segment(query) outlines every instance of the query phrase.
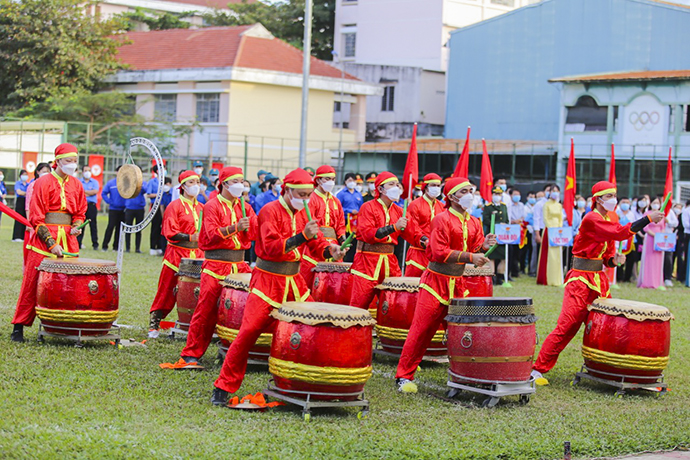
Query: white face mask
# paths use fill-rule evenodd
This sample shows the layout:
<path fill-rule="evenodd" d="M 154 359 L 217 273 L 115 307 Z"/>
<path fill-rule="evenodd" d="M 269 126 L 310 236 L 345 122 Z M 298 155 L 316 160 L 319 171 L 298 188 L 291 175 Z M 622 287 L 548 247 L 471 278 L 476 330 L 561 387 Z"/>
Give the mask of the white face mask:
<path fill-rule="evenodd" d="M 391 201 L 396 202 L 400 199 L 402 192 L 402 191 L 399 187 L 395 186 L 386 190 L 385 193 L 386 195 Z"/>
<path fill-rule="evenodd" d="M 275 184 L 273 189 L 276 193 L 280 195 L 280 194 L 282 190 L 282 185 L 280 184 Z"/>
<path fill-rule="evenodd" d="M 638 201 L 638 207 L 641 208 L 645 208 L 647 205 L 646 201 L 644 200 L 640 201 Z"/>
<path fill-rule="evenodd" d="M 557 201 L 560 197 L 560 192 L 551 192 L 550 197 L 552 200 Z"/>
<path fill-rule="evenodd" d="M 28 175 L 25 174 L 20 176 L 21 181 L 26 182 L 28 179 Z"/>
<path fill-rule="evenodd" d="M 470 193 L 465 193 L 467 194 L 461 196 L 458 201 L 457 201 L 460 206 L 467 210 L 471 209 L 475 201 L 475 197 L 474 195 Z"/>
<path fill-rule="evenodd" d="M 64 163 L 60 166 L 63 172 L 68 175 L 73 175 L 76 171 L 78 166 L 76 162 L 74 163 Z"/>
<path fill-rule="evenodd" d="M 292 207 L 299 211 L 300 210 L 304 208 L 304 200 L 292 196 L 290 200 Z"/>
<path fill-rule="evenodd" d="M 248 187 L 244 186 L 244 188 L 243 192 L 245 193 L 249 193 L 250 191 L 250 187 Z"/>
<path fill-rule="evenodd" d="M 335 185 L 335 181 L 333 180 L 328 180 L 328 181 L 321 183 L 321 186 L 325 192 L 330 193 L 333 189 Z"/>
<path fill-rule="evenodd" d="M 201 175 L 201 174 L 203 170 L 203 168 L 201 167 L 196 167 L 195 169 L 194 167 L 194 171 L 197 175 Z"/>
<path fill-rule="evenodd" d="M 578 208 L 582 209 L 585 208 L 586 204 L 587 203 L 583 200 L 578 200 L 577 203 Z"/>
<path fill-rule="evenodd" d="M 92 175 L 90 171 L 86 171 L 82 173 L 84 174 L 83 175 L 84 179 L 88 180 L 90 179 Z"/>
<path fill-rule="evenodd" d="M 502 196 L 500 195 L 492 195 L 492 202 L 496 205 L 500 204 L 502 200 Z"/>
<path fill-rule="evenodd" d="M 440 195 L 441 191 L 441 187 L 439 186 L 429 186 L 427 190 L 428 194 L 433 198 L 437 198 Z"/>
<path fill-rule="evenodd" d="M 0 175 L 0 181 L 3 181 L 4 179 L 4 175 Z"/>
<path fill-rule="evenodd" d="M 200 186 L 197 184 L 193 185 L 189 185 L 185 187 L 186 192 L 193 197 L 195 197 L 199 194 L 200 190 Z"/>
<path fill-rule="evenodd" d="M 164 193 L 168 193 L 170 191 L 171 187 L 170 185 L 164 185 L 163 187 L 163 191 Z"/>
<path fill-rule="evenodd" d="M 362 192 L 362 186 L 360 185 L 356 185 L 355 188 L 356 191 L 360 193 Z"/>
<path fill-rule="evenodd" d="M 614 211 L 617 205 L 617 198 L 610 198 L 609 200 L 603 201 L 601 203 L 605 210 L 610 212 Z"/>
<path fill-rule="evenodd" d="M 345 183 L 347 184 L 346 185 L 347 189 L 352 190 L 354 190 L 356 186 L 356 182 L 354 181 L 349 181 Z"/>
<path fill-rule="evenodd" d="M 677 215 L 680 215 L 681 213 L 681 209 L 677 208 L 673 208 L 673 212 Z"/>
<path fill-rule="evenodd" d="M 48 172 L 41 172 L 43 173 L 39 173 L 38 176 L 38 177 L 42 177 L 50 173 Z M 0 178 L 0 181 L 2 181 L 2 178 Z"/>
<path fill-rule="evenodd" d="M 652 210 L 656 210 L 655 211 L 660 209 L 660 205 L 657 203 L 653 203 L 651 206 Z"/>
<path fill-rule="evenodd" d="M 375 184 L 373 183 L 369 183 L 368 186 L 369 191 L 373 193 L 375 190 Z"/>
<path fill-rule="evenodd" d="M 244 191 L 245 186 L 241 183 L 233 183 L 227 187 L 227 189 L 232 196 L 236 197 L 236 198 L 241 196 Z"/>
<path fill-rule="evenodd" d="M 203 193 L 204 192 L 207 190 L 207 186 L 202 184 L 201 186 L 200 184 L 200 189 Z"/>

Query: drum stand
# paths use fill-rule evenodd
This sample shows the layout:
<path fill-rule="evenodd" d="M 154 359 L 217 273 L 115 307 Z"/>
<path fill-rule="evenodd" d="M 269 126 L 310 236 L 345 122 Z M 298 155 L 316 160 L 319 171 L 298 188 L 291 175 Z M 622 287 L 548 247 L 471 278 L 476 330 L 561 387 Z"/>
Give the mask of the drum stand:
<path fill-rule="evenodd" d="M 453 398 L 459 394 L 461 390 L 472 392 L 488 396 L 482 403 L 482 407 L 492 408 L 499 402 L 500 398 L 505 396 L 520 395 L 519 400 L 521 404 L 527 404 L 530 399 L 530 395 L 536 393 L 535 379 L 531 377 L 529 380 L 520 382 L 491 381 L 479 379 L 475 379 L 458 375 L 448 369 L 449 376 L 452 378 L 467 380 L 466 384 L 457 383 L 451 380 L 447 381 L 447 386 L 451 388 L 447 394 L 447 398 Z"/>
<path fill-rule="evenodd" d="M 667 393 L 668 386 L 664 381 L 663 373 L 660 377 L 653 377 L 637 376 L 622 374 L 609 373 L 597 370 L 592 370 L 583 364 L 580 372 L 577 372 L 571 383 L 571 387 L 577 385 L 581 379 L 585 379 L 589 380 L 613 387 L 618 389 L 614 396 L 621 398 L 626 392 L 626 390 L 634 390 L 641 389 L 656 392 L 657 396 L 662 397 Z M 590 371 L 615 378 L 615 380 L 596 377 L 590 373 Z M 646 380 L 647 383 L 637 383 L 626 382 L 626 378 L 637 380 Z"/>
<path fill-rule="evenodd" d="M 178 319 L 176 322 L 175 320 L 175 325 L 170 329 L 169 334 L 169 338 L 171 339 L 175 339 L 176 334 L 180 336 L 186 340 L 186 338 L 188 334 L 188 329 L 190 325 L 187 323 L 181 323 Z M 187 330 L 182 329 L 180 326 L 186 326 Z M 215 333 L 214 336 L 215 338 Z"/>
<path fill-rule="evenodd" d="M 45 342 L 44 337 L 49 337 L 63 339 L 75 342 L 75 347 L 80 348 L 85 347 L 83 342 L 101 340 L 110 340 L 114 341 L 116 346 L 119 345 L 121 337 L 120 332 L 120 327 L 116 325 L 111 326 L 107 334 L 98 336 L 82 335 L 85 332 L 102 332 L 105 330 L 101 328 L 96 329 L 92 328 L 77 328 L 51 325 L 50 328 L 53 329 L 65 331 L 65 334 L 59 333 L 49 332 L 45 330 L 45 326 L 39 320 L 38 335 L 37 340 L 40 344 Z"/>
<path fill-rule="evenodd" d="M 384 350 L 382 344 L 377 340 L 376 344 L 373 350 L 374 355 L 396 358 L 398 361 L 402 353 L 395 353 L 388 351 Z M 447 364 L 449 361 L 447 356 L 441 355 L 437 356 L 433 355 L 426 355 L 422 357 L 422 361 L 431 362 L 441 364 Z M 387 348 L 391 348 L 400 349 L 400 352 L 402 352 L 402 347 L 393 346 L 391 345 L 386 345 Z M 444 352 L 447 349 L 443 348 Z"/>
<path fill-rule="evenodd" d="M 267 354 L 259 354 L 266 356 L 266 360 L 261 360 L 253 359 L 250 357 L 247 361 L 248 365 L 255 365 L 264 367 L 268 368 L 268 358 L 270 354 L 266 353 Z M 224 360 L 228 350 L 228 348 L 224 347 L 220 342 L 218 345 L 218 351 L 217 358 L 221 364 Z M 255 355 L 258 353 L 250 352 Z"/>
<path fill-rule="evenodd" d="M 367 418 L 369 413 L 369 401 L 364 398 L 364 391 L 352 393 L 331 393 L 311 392 L 280 389 L 276 387 L 271 379 L 268 384 L 268 388 L 262 392 L 264 395 L 269 396 L 275 399 L 297 405 L 303 408 L 302 413 L 304 421 L 309 422 L 311 418 L 311 409 L 316 408 L 349 407 L 359 407 L 363 408 L 357 414 L 358 419 L 363 420 Z M 330 401 L 312 400 L 312 396 L 326 396 L 335 398 L 340 397 L 352 397 L 356 395 L 357 399 L 350 401 Z"/>

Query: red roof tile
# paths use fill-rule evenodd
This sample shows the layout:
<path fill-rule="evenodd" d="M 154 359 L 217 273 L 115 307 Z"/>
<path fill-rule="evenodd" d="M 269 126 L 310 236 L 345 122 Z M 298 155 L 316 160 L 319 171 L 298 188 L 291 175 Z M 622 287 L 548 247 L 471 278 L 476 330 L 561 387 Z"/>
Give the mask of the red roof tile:
<path fill-rule="evenodd" d="M 302 74 L 302 51 L 276 38 L 263 38 L 242 35 L 254 25 L 231 27 L 213 27 L 197 29 L 179 29 L 145 32 L 130 32 L 124 38 L 130 42 L 120 47 L 118 56 L 123 63 L 128 64 L 131 70 L 148 70 L 233 67 L 266 70 L 298 74 Z M 311 75 L 340 78 L 341 74 L 340 70 L 324 61 L 311 57 Z M 352 80 L 359 79 L 346 73 L 344 78 Z"/>
<path fill-rule="evenodd" d="M 662 71 L 636 71 L 622 72 L 606 73 L 583 75 L 550 79 L 549 82 L 602 82 L 625 81 L 640 81 L 663 80 L 685 80 L 690 79 L 690 70 L 666 70 Z"/>

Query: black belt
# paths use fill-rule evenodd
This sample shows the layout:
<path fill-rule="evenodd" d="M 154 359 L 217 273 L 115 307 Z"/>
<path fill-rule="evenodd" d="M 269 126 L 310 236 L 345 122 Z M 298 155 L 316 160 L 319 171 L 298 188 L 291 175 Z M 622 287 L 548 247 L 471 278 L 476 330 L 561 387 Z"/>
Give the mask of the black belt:
<path fill-rule="evenodd" d="M 432 271 L 446 276 L 455 277 L 459 277 L 463 275 L 465 268 L 465 264 L 452 264 L 435 262 L 431 261 L 428 266 L 428 269 Z"/>
<path fill-rule="evenodd" d="M 257 257 L 256 268 L 274 274 L 288 276 L 293 276 L 298 274 L 300 270 L 300 262 L 277 262 L 264 260 Z"/>
<path fill-rule="evenodd" d="M 169 243 L 173 246 L 188 249 L 198 249 L 198 242 L 188 241 L 179 241 Z"/>
<path fill-rule="evenodd" d="M 603 261 L 600 259 L 589 259 L 574 257 L 573 260 L 573 269 L 590 272 L 600 272 L 603 268 Z"/>
<path fill-rule="evenodd" d="M 392 244 L 376 243 L 378 244 L 370 244 L 359 241 L 357 245 L 357 251 L 385 254 L 394 254 L 394 245 Z"/>
<path fill-rule="evenodd" d="M 323 233 L 324 237 L 332 239 L 337 239 L 337 236 L 335 230 L 331 227 L 320 227 L 320 231 Z"/>
<path fill-rule="evenodd" d="M 243 250 L 215 249 L 217 250 L 209 250 L 204 252 L 205 259 L 210 260 L 214 260 L 228 262 L 240 262 L 244 261 L 245 251 Z"/>
<path fill-rule="evenodd" d="M 72 225 L 72 217 L 70 214 L 59 212 L 49 212 L 45 214 L 45 223 L 55 225 Z"/>

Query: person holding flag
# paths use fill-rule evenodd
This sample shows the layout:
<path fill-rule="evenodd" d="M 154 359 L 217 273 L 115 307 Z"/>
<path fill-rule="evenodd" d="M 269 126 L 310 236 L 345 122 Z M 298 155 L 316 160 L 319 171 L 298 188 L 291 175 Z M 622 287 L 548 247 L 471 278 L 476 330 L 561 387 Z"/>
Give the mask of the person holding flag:
<path fill-rule="evenodd" d="M 651 222 L 660 222 L 664 216 L 660 211 L 653 211 L 637 221 L 623 226 L 610 220 L 608 213 L 615 210 L 617 203 L 617 189 L 611 182 L 603 181 L 594 185 L 592 189 L 592 211 L 584 216 L 578 235 L 574 240 L 573 253 L 573 268 L 567 273 L 562 309 L 555 328 L 544 341 L 531 373 L 538 385 L 545 385 L 549 382 L 542 376 L 555 366 L 559 355 L 577 333 L 580 327 L 585 321 L 588 315 L 587 306 L 600 297 L 610 298 L 608 278 L 603 274 L 603 268 L 616 266 L 625 262 L 625 255 L 616 252 L 614 242 L 624 240 L 641 230 Z"/>
<path fill-rule="evenodd" d="M 418 234 L 417 236 L 421 242 L 427 242 L 431 227 L 431 222 L 436 216 L 444 211 L 443 204 L 436 199 L 441 193 L 441 177 L 433 172 L 425 176 L 420 184 L 423 192 L 422 198 L 413 201 L 408 205 L 407 212 L 407 217 L 410 223 Z M 420 277 L 426 268 L 429 262 L 424 248 L 412 245 L 407 252 L 405 266 L 405 276 L 414 277 Z"/>

